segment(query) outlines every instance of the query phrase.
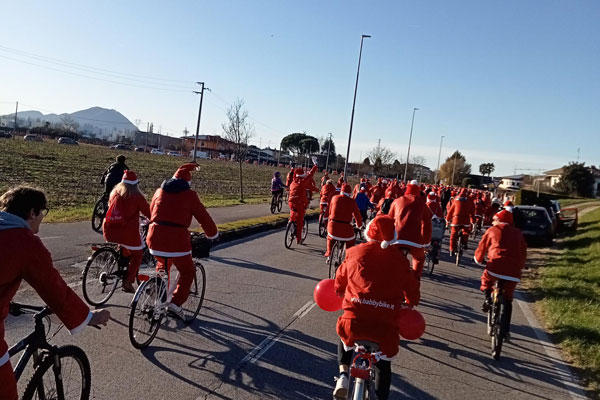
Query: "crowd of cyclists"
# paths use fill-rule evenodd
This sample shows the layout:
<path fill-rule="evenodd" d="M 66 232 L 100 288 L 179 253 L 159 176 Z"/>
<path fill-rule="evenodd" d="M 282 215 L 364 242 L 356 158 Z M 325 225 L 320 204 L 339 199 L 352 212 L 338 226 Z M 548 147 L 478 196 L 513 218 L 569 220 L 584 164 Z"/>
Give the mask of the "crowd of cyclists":
<path fill-rule="evenodd" d="M 314 179 L 318 166 L 314 158 L 312 169 L 292 168 L 283 183 L 280 172 L 275 172 L 271 185 L 273 196 L 281 196 L 286 187 L 289 191 L 290 221 L 296 222 L 296 241 L 301 244 L 304 217 L 313 193 L 319 193 L 320 208 L 327 221 L 327 243 L 324 256 L 329 258 L 332 241 L 345 241 L 346 255 L 335 276 L 335 291 L 343 300 L 343 313 L 337 321 L 339 374 L 334 391 L 334 398 L 346 398 L 349 383 L 348 372 L 355 342 L 364 339 L 378 344 L 380 351 L 379 361 L 375 365 L 379 377 L 375 385 L 378 399 L 387 399 L 391 381 L 391 360 L 398 352 L 399 329 L 398 319 L 401 308 L 418 306 L 425 253 L 430 248 L 432 219 L 444 219 L 451 229 L 449 251 L 454 253 L 459 230 L 465 235 L 464 246 L 474 225 L 487 228 L 475 252 L 475 262 L 486 266 L 480 282 L 484 295 L 483 312 L 489 307 L 492 286 L 497 279 L 505 280 L 505 300 L 509 303 L 524 266 L 527 248 L 522 235 L 512 224 L 512 203 L 502 204 L 485 191 L 378 178 L 373 185 L 369 178 L 363 178 L 352 188 L 341 175 L 335 183 L 325 171 L 318 188 Z M 189 228 L 193 218 L 197 219 L 209 240 L 218 238 L 217 227 L 195 192 L 190 187 L 193 172 L 198 166 L 194 163 L 184 164 L 158 188 L 149 204 L 139 189 L 137 175 L 125 165 L 125 157 L 119 156 L 102 177 L 109 200 L 103 227 L 104 238 L 129 252 L 129 268 L 121 290 L 131 293 L 141 262 L 142 251 L 146 245 L 157 260 L 157 269 L 169 268 L 172 263 L 181 274 L 168 310 L 182 319 L 182 305 L 187 299 L 194 274 Z M 37 236 L 41 222 L 49 210 L 44 192 L 34 188 L 21 186 L 12 189 L 0 196 L 0 294 L 0 399 L 17 399 L 17 388 L 4 337 L 4 324 L 10 304 L 23 279 L 30 284 L 73 334 L 90 325 L 105 325 L 111 316 L 108 310 L 91 310 L 64 281 L 52 263 L 51 255 Z M 140 237 L 139 222 L 140 213 L 151 221 L 145 244 Z M 366 242 L 356 245 L 355 227 L 364 229 Z"/>

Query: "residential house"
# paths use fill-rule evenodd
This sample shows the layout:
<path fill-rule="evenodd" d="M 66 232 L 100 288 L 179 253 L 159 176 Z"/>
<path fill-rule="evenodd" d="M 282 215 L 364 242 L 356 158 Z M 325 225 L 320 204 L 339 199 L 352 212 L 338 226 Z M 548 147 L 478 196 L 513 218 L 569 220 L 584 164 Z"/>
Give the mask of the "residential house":
<path fill-rule="evenodd" d="M 544 182 L 549 188 L 555 189 L 557 184 L 559 183 L 563 172 L 563 167 L 556 169 L 544 172 L 545 177 Z M 594 181 L 592 193 L 592 197 L 600 197 L 600 169 L 599 169 L 592 165 L 592 166 L 585 167 L 591 172 L 594 177 Z"/>
<path fill-rule="evenodd" d="M 519 174 L 521 175 L 506 176 L 501 178 L 501 182 L 500 183 L 499 188 L 508 191 L 516 191 L 520 190 L 523 183 L 524 174 Z"/>

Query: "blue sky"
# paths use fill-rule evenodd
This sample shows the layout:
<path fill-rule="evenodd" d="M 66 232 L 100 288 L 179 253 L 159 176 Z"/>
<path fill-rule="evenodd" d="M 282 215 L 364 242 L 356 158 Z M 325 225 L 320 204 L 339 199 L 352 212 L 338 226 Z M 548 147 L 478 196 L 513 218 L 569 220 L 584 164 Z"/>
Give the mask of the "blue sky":
<path fill-rule="evenodd" d="M 97 105 L 118 110 L 132 121 L 152 122 L 164 132 L 179 136 L 185 127 L 195 132 L 198 98 L 190 92 L 196 80 L 204 81 L 212 91 L 205 96 L 201 133 L 220 134 L 226 108 L 237 98 L 243 98 L 255 129 L 254 144 L 275 147 L 284 135 L 301 130 L 318 137 L 333 133 L 338 152 L 345 155 L 361 33 L 373 35 L 364 44 L 350 159 L 357 160 L 378 142 L 397 153 L 397 159 L 405 159 L 413 106 L 421 109 L 416 114 L 411 154 L 424 156 L 429 167 L 436 168 L 440 137 L 444 135 L 442 161 L 458 148 L 478 172 L 479 163 L 495 162 L 497 175 L 511 175 L 516 169 L 549 170 L 578 159 L 598 166 L 600 160 L 600 1 L 533 1 L 254 1 L 156 1 L 4 2 L 0 44 L 0 114 L 13 112 L 17 99 L 21 110 L 37 109 L 44 112 L 71 112 Z M 66 64 L 48 63 L 42 56 L 102 70 L 74 69 Z M 105 75 L 103 69 L 120 73 Z"/>

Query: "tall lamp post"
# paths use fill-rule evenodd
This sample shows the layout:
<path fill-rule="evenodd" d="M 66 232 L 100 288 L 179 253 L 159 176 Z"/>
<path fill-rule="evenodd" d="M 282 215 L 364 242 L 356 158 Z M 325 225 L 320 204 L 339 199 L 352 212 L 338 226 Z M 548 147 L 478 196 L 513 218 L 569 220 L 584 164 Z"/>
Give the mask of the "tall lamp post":
<path fill-rule="evenodd" d="M 348 143 L 347 147 L 347 151 L 344 169 L 344 180 L 347 181 L 347 172 L 349 155 L 350 149 L 352 132 L 354 115 L 355 111 L 355 106 L 359 76 L 360 68 L 362 53 L 363 42 L 364 38 L 369 38 L 372 36 L 361 34 L 361 40 L 359 56 L 357 72 L 352 110 L 351 117 L 351 121 L 350 126 Z"/>
<path fill-rule="evenodd" d="M 437 165 L 436 170 L 434 181 L 434 185 L 435 183 L 436 185 L 439 172 L 439 168 L 441 152 L 442 145 L 443 139 L 446 136 L 441 136 L 440 145 L 439 149 Z"/>
<path fill-rule="evenodd" d="M 196 160 L 197 145 L 199 133 L 201 115 L 203 99 L 203 94 L 205 89 L 210 91 L 210 89 L 209 88 L 205 88 L 205 83 L 203 82 L 195 82 L 200 85 L 201 85 L 201 90 L 199 91 L 195 91 L 192 93 L 199 94 L 200 94 L 200 99 L 198 116 L 196 133 L 195 137 L 193 153 L 193 162 L 197 161 Z"/>
<path fill-rule="evenodd" d="M 415 112 L 420 109 L 414 107 L 413 112 L 411 126 L 409 140 L 407 156 L 405 167 L 404 179 L 407 183 L 408 181 L 407 173 L 408 169 L 409 159 L 411 143 L 413 130 L 415 116 Z"/>

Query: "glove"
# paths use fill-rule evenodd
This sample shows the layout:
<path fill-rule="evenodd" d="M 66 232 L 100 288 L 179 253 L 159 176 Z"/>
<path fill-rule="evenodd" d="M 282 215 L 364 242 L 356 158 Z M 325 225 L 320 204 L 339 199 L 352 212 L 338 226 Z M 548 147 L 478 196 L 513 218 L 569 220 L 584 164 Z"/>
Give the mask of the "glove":
<path fill-rule="evenodd" d="M 317 158 L 316 156 L 312 156 L 311 159 L 313 163 L 313 165 L 315 165 L 316 167 L 317 163 Z"/>

